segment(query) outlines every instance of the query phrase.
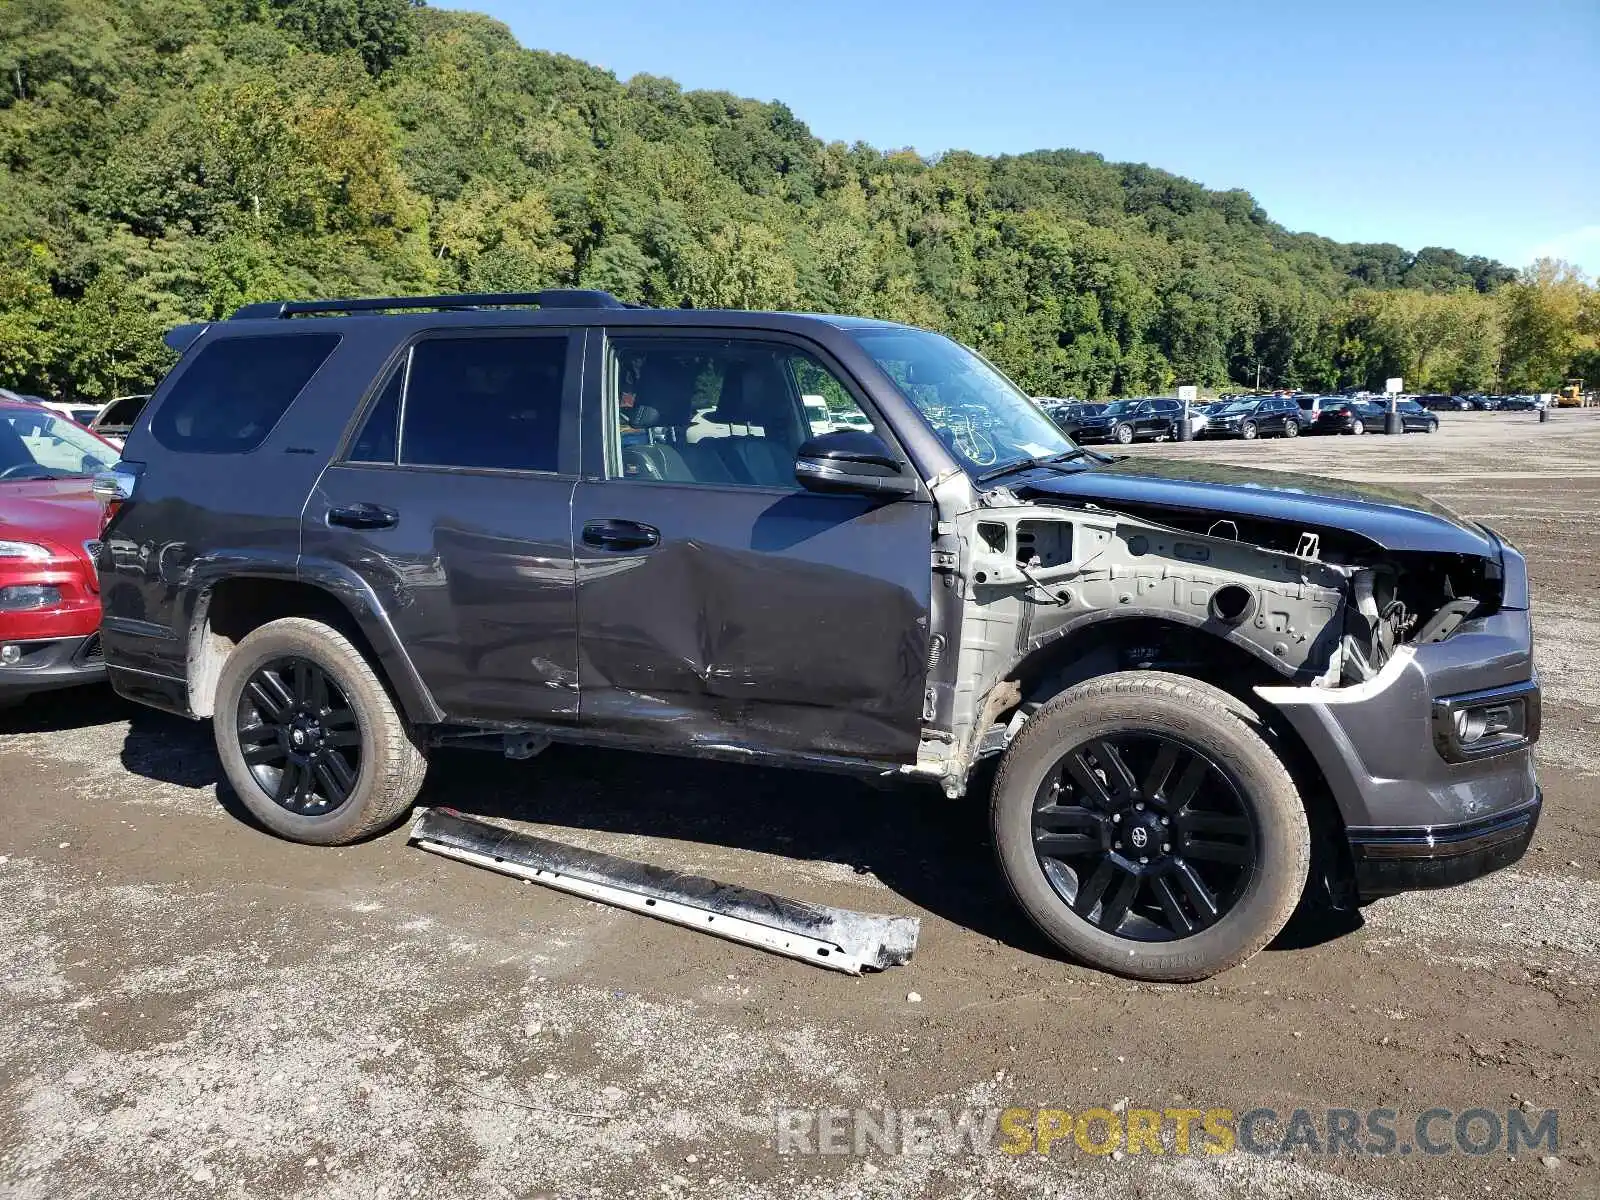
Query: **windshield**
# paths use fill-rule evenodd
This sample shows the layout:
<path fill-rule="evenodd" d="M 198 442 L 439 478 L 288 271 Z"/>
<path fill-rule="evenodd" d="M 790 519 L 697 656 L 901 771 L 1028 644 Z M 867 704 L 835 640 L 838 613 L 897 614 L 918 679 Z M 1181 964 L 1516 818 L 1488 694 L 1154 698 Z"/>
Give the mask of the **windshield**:
<path fill-rule="evenodd" d="M 1225 414 L 1228 413 L 1241 413 L 1253 410 L 1257 407 L 1257 401 L 1249 400 L 1251 401 L 1238 401 L 1230 404 L 1221 411 Z"/>
<path fill-rule="evenodd" d="M 1029 398 L 985 360 L 959 344 L 940 335 L 913 329 L 860 329 L 849 332 L 925 418 L 944 444 L 971 469 L 980 472 L 1005 464 L 1074 451 L 1075 445 Z"/>
<path fill-rule="evenodd" d="M 115 464 L 119 458 L 115 450 L 64 417 L 54 413 L 30 409 L 0 409 L 0 482 L 28 479 L 45 479 L 90 476 Z"/>

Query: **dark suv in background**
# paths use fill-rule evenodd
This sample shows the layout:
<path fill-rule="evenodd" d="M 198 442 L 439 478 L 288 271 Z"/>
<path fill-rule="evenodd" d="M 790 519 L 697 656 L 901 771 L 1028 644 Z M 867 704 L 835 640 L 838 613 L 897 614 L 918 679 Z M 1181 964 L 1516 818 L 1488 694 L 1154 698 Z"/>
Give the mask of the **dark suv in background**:
<path fill-rule="evenodd" d="M 1251 398 L 1235 401 L 1211 414 L 1201 433 L 1202 437 L 1237 437 L 1248 440 L 1263 436 L 1295 437 L 1312 426 L 1313 418 L 1293 397 L 1258 399 Z"/>
<path fill-rule="evenodd" d="M 1075 437 L 1081 441 L 1094 441 L 1127 444 L 1140 440 L 1175 439 L 1183 413 L 1182 401 L 1164 398 L 1119 400 L 1100 406 L 1098 412 L 1084 415 L 1077 420 Z"/>
<path fill-rule="evenodd" d="M 1106 458 L 1078 446 L 978 354 L 934 333 L 853 317 L 632 308 L 594 291 L 255 304 L 224 321 L 172 331 L 181 360 L 131 424 L 122 462 L 95 482 L 107 513 L 98 553 L 107 673 L 123 696 L 212 723 L 228 782 L 263 825 L 299 842 L 345 844 L 396 823 L 417 797 L 433 747 L 478 744 L 523 757 L 551 739 L 931 781 L 959 798 L 980 761 L 999 757 L 988 806 L 995 851 L 1011 894 L 1047 938 L 1086 962 L 1147 979 L 1194 979 L 1243 961 L 1276 935 L 1306 894 L 1338 904 L 1471 878 L 1518 858 L 1532 836 L 1540 805 L 1531 755 L 1540 716 L 1523 558 L 1489 530 L 1403 492 L 1217 465 Z M 821 396 L 831 430 L 811 423 Z"/>

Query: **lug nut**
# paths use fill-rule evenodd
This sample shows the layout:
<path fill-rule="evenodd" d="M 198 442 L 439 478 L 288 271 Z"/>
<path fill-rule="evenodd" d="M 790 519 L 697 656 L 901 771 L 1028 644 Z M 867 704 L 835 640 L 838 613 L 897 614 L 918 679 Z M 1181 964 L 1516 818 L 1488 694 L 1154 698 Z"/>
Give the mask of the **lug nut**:
<path fill-rule="evenodd" d="M 1122 849 L 1122 843 L 1119 839 L 1119 841 L 1114 841 L 1114 849 Z"/>
<path fill-rule="evenodd" d="M 1135 809 L 1139 811 L 1143 811 L 1144 807 L 1143 802 L 1135 803 Z"/>
<path fill-rule="evenodd" d="M 1164 816 L 1160 818 L 1160 822 L 1163 827 L 1169 825 L 1169 819 Z"/>
<path fill-rule="evenodd" d="M 1149 861 L 1148 857 L 1141 856 L 1139 860 L 1141 864 L 1148 864 Z"/>
<path fill-rule="evenodd" d="M 1111 816 L 1114 823 L 1119 823 L 1122 819 L 1122 815 L 1119 813 L 1115 813 Z"/>
<path fill-rule="evenodd" d="M 1163 843 L 1161 848 L 1164 853 L 1169 852 L 1171 848 L 1169 843 Z"/>

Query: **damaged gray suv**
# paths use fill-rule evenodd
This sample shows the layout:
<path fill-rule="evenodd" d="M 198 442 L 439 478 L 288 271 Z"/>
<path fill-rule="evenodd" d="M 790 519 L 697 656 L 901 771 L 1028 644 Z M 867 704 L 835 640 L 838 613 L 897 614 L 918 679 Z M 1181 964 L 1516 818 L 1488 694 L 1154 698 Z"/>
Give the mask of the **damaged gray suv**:
<path fill-rule="evenodd" d="M 880 321 L 825 316 L 635 308 L 598 292 L 261 303 L 168 336 L 183 356 L 129 431 L 123 463 L 97 483 L 108 517 L 99 553 L 108 675 L 124 697 L 213 723 L 228 782 L 264 826 L 303 843 L 343 844 L 392 826 L 414 804 L 432 746 L 478 743 L 526 756 L 552 740 L 931 780 L 959 799 L 984 759 L 998 759 L 988 799 L 999 866 L 1017 902 L 1048 939 L 1079 960 L 1142 979 L 1194 980 L 1239 963 L 1266 945 L 1308 897 L 1348 906 L 1402 890 L 1456 884 L 1517 860 L 1532 837 L 1541 804 L 1531 755 L 1540 719 L 1524 558 L 1491 531 L 1408 493 L 1210 464 L 1117 459 L 1080 448 L 984 358 L 939 335 Z"/>

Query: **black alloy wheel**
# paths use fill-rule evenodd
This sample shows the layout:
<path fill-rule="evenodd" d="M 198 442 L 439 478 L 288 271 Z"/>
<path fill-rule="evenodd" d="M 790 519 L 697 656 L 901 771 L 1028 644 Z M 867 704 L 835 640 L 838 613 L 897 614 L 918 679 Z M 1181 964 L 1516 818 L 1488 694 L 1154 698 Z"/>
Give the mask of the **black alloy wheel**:
<path fill-rule="evenodd" d="M 1033 846 L 1047 881 L 1073 912 L 1099 930 L 1118 937 L 1147 942 L 1187 938 L 1216 923 L 1230 911 L 1248 885 L 1257 860 L 1257 831 L 1237 781 L 1197 748 L 1172 736 L 1141 731 L 1108 735 L 1079 744 L 1060 757 L 1041 782 L 1033 807 Z"/>
<path fill-rule="evenodd" d="M 246 682 L 235 713 L 235 729 L 244 764 L 260 788 L 280 807 L 299 816 L 325 816 L 347 804 L 361 774 L 361 738 L 354 710 L 341 688 L 320 666 L 304 657 L 275 658 L 259 666 Z"/>

